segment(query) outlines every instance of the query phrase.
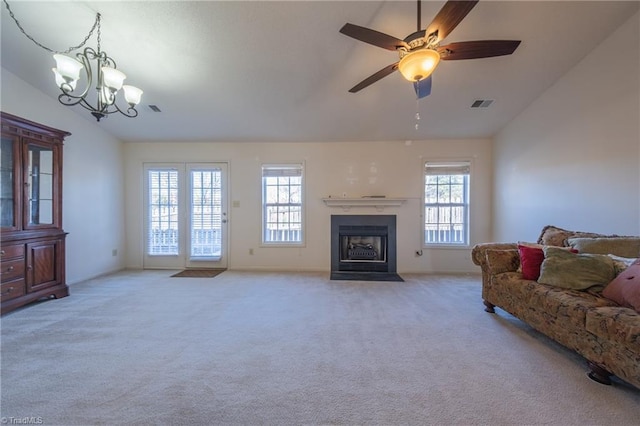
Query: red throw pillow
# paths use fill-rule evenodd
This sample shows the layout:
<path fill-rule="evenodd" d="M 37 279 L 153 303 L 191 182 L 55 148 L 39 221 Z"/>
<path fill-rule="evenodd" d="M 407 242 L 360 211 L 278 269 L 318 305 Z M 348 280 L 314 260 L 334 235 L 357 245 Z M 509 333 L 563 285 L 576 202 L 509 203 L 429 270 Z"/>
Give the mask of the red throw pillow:
<path fill-rule="evenodd" d="M 523 242 L 518 244 L 522 275 L 524 279 L 537 281 L 540 275 L 541 266 L 544 260 L 544 250 L 543 252 L 544 245 Z M 568 247 L 558 247 L 569 251 L 572 253 L 578 253 L 578 250 Z"/>
<path fill-rule="evenodd" d="M 607 285 L 603 291 L 602 295 L 622 306 L 628 307 L 640 312 L 640 258 L 632 264 Z"/>
<path fill-rule="evenodd" d="M 519 244 L 518 247 L 520 258 L 522 273 L 523 278 L 529 280 L 536 280 L 539 278 L 541 265 L 544 260 L 544 253 L 542 248 Z"/>

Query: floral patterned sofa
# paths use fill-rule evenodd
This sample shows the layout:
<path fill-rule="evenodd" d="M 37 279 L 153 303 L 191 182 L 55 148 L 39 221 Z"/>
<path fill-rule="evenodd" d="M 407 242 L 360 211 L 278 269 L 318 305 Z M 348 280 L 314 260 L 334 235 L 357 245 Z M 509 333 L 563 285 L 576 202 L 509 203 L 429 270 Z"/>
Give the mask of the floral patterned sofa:
<path fill-rule="evenodd" d="M 629 258 L 640 257 L 640 237 L 607 236 L 593 233 L 568 231 L 554 226 L 545 226 L 542 231 L 537 243 L 544 253 L 539 278 L 524 277 L 524 243 L 485 243 L 476 245 L 472 251 L 472 261 L 482 269 L 482 295 L 487 312 L 494 313 L 495 306 L 503 309 L 559 343 L 577 352 L 587 360 L 590 370 L 589 377 L 601 383 L 611 384 L 610 376 L 614 375 L 640 389 L 640 285 L 640 261 L 626 270 L 620 267 L 618 260 L 624 260 L 604 251 L 616 251 L 618 246 Z M 613 290 L 613 282 L 592 286 L 587 284 L 582 288 L 565 288 L 544 275 L 552 274 L 552 252 L 567 257 L 597 257 L 607 265 L 606 257 L 610 256 L 614 261 L 614 281 L 624 279 L 625 290 L 633 289 L 628 284 L 634 282 L 633 306 L 626 300 L 613 300 L 605 296 L 608 287 Z M 609 247 L 597 254 L 563 254 L 571 248 L 572 242 L 606 241 Z M 582 250 L 570 250 L 576 253 L 582 253 Z M 571 281 L 575 275 L 571 275 L 566 281 Z M 630 273 L 633 267 L 636 273 Z"/>

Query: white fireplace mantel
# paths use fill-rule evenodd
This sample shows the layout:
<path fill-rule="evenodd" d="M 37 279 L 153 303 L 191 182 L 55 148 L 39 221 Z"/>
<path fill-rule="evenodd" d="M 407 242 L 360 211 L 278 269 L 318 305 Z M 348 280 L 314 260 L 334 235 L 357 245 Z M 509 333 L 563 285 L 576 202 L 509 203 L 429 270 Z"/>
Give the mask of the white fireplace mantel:
<path fill-rule="evenodd" d="M 327 198 L 322 198 L 323 202 L 329 207 L 340 207 L 344 210 L 348 210 L 353 207 L 372 207 L 380 211 L 384 210 L 385 207 L 399 207 L 408 200 L 405 198 L 369 197 L 354 198 L 332 197 Z"/>

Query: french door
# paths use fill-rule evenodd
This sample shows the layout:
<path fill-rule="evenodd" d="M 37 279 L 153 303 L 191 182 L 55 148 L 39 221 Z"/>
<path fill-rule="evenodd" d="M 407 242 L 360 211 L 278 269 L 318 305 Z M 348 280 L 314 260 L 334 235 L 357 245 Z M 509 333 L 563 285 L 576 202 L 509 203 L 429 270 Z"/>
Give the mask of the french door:
<path fill-rule="evenodd" d="M 227 163 L 145 163 L 144 168 L 144 183 L 145 235 L 143 267 L 148 269 L 157 268 L 177 269 L 188 268 L 227 268 Z"/>

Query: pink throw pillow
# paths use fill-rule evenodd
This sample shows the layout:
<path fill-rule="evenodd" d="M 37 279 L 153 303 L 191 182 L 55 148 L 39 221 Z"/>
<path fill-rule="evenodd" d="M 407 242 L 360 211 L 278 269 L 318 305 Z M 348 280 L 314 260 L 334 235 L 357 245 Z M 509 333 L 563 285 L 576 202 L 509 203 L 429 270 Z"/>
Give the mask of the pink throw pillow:
<path fill-rule="evenodd" d="M 640 259 L 639 259 L 622 272 L 603 289 L 602 295 L 622 306 L 631 308 L 640 313 Z"/>

